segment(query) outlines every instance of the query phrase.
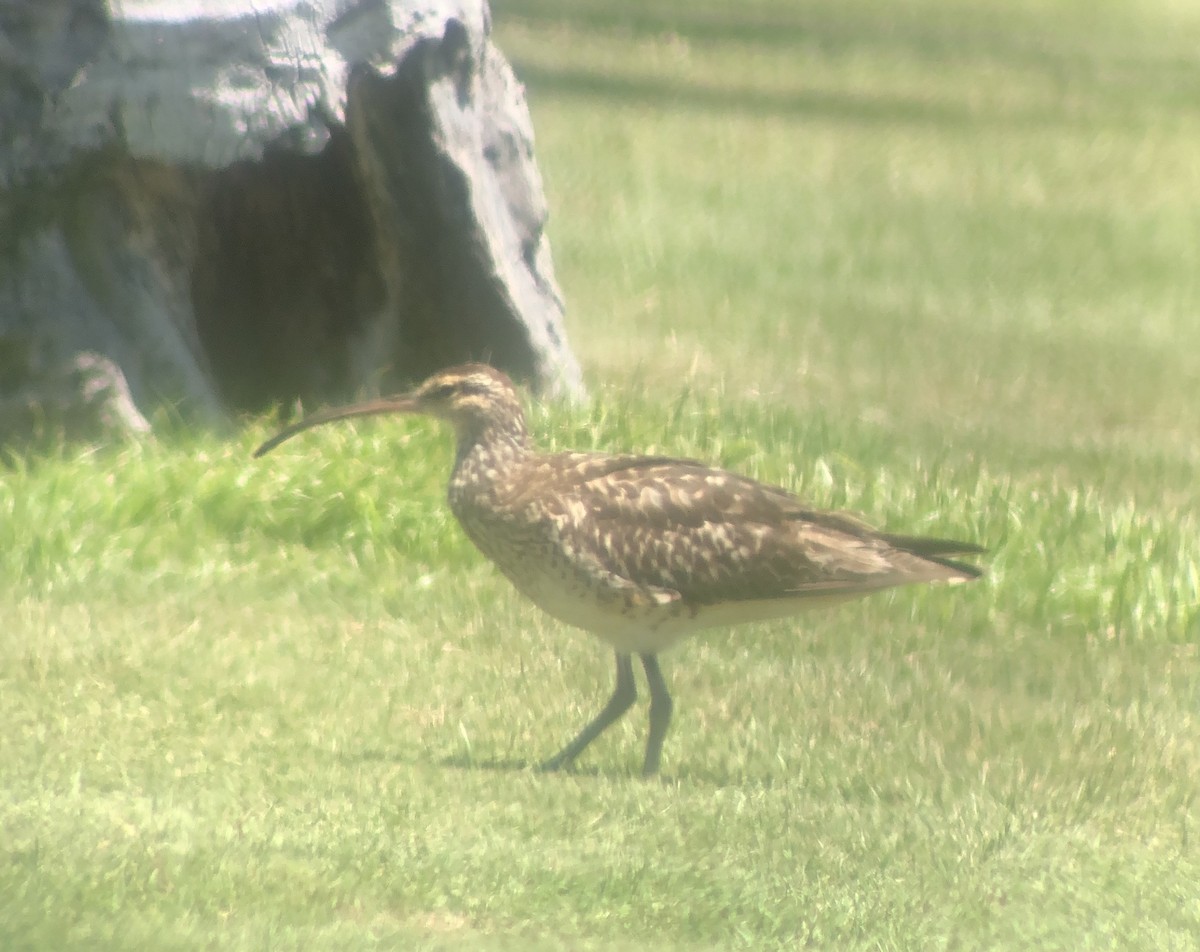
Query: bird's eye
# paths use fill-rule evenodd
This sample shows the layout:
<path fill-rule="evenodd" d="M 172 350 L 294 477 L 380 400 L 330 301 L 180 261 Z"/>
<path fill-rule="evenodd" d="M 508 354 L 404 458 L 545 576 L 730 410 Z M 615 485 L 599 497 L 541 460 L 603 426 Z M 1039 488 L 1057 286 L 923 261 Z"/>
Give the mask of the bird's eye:
<path fill-rule="evenodd" d="M 428 396 L 433 399 L 440 400 L 444 400 L 449 398 L 454 394 L 456 387 L 451 383 L 442 383 L 435 387 L 429 392 Z"/>

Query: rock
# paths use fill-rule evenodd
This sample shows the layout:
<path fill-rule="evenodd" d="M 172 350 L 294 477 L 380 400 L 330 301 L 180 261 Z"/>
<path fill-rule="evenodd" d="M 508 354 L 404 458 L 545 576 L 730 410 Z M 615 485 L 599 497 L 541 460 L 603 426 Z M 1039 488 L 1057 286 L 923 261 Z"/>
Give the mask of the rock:
<path fill-rule="evenodd" d="M 32 351 L 11 344 L 0 349 L 0 446 L 44 438 L 64 438 L 75 440 L 110 441 L 117 437 L 149 433 L 150 425 L 134 404 L 122 372 L 114 362 L 100 355 L 83 352 L 58 365 L 44 368 Z"/>
<path fill-rule="evenodd" d="M 142 416 L 165 402 L 192 419 L 219 420 L 234 411 L 277 404 L 330 401 L 398 385 L 447 363 L 485 358 L 550 394 L 579 395 L 580 372 L 563 334 L 563 307 L 544 230 L 547 213 L 523 90 L 490 38 L 490 15 L 484 0 L 258 0 L 253 6 L 226 0 L 42 0 L 0 7 L 0 122 L 12 146 L 0 155 L 0 343 L 27 349 L 37 366 L 62 366 L 80 353 L 101 355 L 117 365 Z"/>

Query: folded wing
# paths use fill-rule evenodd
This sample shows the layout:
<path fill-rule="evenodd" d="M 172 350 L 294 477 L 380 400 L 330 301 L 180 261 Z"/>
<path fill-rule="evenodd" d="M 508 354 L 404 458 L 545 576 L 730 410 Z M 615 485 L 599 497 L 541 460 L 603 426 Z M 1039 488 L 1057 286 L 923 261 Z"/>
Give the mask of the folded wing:
<path fill-rule="evenodd" d="M 850 596 L 908 583 L 974 578 L 979 569 L 945 556 L 982 551 L 978 546 L 946 540 L 879 533 L 852 516 L 812 509 L 789 492 L 690 460 L 661 457 L 612 457 L 575 454 L 576 465 L 565 470 L 547 511 L 563 530 L 586 527 L 576 536 L 579 559 L 593 563 L 593 570 L 636 585 L 651 597 L 677 599 L 696 605 L 743 601 Z"/>

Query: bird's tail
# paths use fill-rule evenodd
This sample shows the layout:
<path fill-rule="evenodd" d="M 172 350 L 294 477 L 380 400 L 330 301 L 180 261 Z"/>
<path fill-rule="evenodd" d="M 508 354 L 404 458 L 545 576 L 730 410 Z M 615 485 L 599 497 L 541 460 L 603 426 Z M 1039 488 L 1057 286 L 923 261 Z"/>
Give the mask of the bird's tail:
<path fill-rule="evenodd" d="M 946 557 L 952 555 L 978 555 L 986 553 L 987 549 L 976 544 L 946 539 L 917 536 L 882 534 L 881 538 L 895 548 L 951 569 L 962 574 L 963 578 L 979 578 L 984 570 L 974 565 Z"/>

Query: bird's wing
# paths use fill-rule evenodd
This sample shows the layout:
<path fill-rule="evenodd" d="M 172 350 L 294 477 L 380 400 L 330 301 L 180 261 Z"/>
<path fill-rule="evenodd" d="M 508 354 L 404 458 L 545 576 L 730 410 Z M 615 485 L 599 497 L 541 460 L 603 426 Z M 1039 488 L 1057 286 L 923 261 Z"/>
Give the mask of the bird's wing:
<path fill-rule="evenodd" d="M 962 576 L 954 565 L 890 544 L 887 538 L 849 515 L 812 509 L 787 491 L 693 461 L 662 457 L 602 457 L 578 453 L 575 467 L 559 467 L 548 509 L 560 532 L 579 527 L 572 534 L 578 558 L 594 568 L 656 592 L 674 593 L 692 603 L 846 595 L 911 582 Z"/>

